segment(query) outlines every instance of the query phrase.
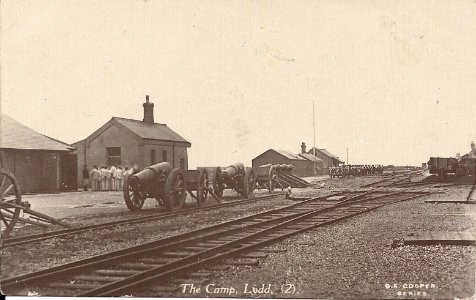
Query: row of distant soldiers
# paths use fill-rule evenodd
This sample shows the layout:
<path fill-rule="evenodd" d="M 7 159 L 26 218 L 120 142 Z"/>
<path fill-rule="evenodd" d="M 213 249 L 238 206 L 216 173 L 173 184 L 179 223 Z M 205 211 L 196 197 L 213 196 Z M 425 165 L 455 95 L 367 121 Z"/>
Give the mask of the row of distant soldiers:
<path fill-rule="evenodd" d="M 123 189 L 123 183 L 124 177 L 128 169 L 127 167 L 117 166 L 119 167 L 111 166 L 102 166 L 100 167 L 94 166 L 90 173 L 85 165 L 83 171 L 84 186 L 84 190 L 87 190 L 89 183 L 89 178 L 91 181 L 91 187 L 93 191 L 117 191 Z"/>
<path fill-rule="evenodd" d="M 373 174 L 383 174 L 383 165 L 342 165 L 337 167 L 329 167 L 329 173 L 331 178 L 338 177 L 363 176 Z"/>

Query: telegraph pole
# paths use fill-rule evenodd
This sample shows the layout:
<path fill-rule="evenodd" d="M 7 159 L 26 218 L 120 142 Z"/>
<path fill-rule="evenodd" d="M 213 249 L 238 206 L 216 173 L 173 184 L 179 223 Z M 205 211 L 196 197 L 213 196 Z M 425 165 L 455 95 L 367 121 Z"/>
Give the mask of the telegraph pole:
<path fill-rule="evenodd" d="M 347 154 L 346 161 L 346 165 L 348 165 L 348 146 L 346 149 Z"/>
<path fill-rule="evenodd" d="M 315 158 L 316 152 L 316 144 L 315 139 L 316 141 L 315 124 L 315 102 L 313 98 L 313 154 Z M 315 160 L 314 163 L 314 174 L 316 177 L 317 173 L 316 166 L 317 162 Z"/>

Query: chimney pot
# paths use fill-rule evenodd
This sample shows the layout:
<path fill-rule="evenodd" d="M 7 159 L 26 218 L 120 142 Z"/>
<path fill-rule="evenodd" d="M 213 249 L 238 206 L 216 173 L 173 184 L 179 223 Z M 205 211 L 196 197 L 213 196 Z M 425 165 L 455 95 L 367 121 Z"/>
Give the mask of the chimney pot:
<path fill-rule="evenodd" d="M 154 104 L 150 102 L 149 101 L 149 95 L 146 95 L 146 101 L 147 102 L 143 103 L 144 113 L 144 117 L 143 122 L 154 124 Z"/>
<path fill-rule="evenodd" d="M 301 145 L 301 152 L 302 154 L 306 153 L 306 145 L 303 141 Z"/>

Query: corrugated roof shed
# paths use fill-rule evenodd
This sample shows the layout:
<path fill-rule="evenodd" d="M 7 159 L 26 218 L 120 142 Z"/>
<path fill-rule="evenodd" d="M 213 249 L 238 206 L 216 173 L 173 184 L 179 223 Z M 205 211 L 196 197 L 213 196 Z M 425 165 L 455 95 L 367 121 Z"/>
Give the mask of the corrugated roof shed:
<path fill-rule="evenodd" d="M 1 114 L 0 127 L 0 148 L 36 150 L 65 151 L 75 150 L 75 148 L 67 144 L 51 138 L 39 133 L 4 114 Z"/>
<path fill-rule="evenodd" d="M 301 156 L 313 162 L 319 163 L 317 162 L 322 162 L 322 160 L 312 154 L 306 153 L 300 153 L 302 154 L 298 154 Z"/>
<path fill-rule="evenodd" d="M 304 160 L 304 158 L 294 153 L 284 150 L 279 150 L 273 149 L 273 150 L 289 159 L 296 160 Z"/>
<path fill-rule="evenodd" d="M 117 121 L 135 133 L 142 138 L 147 139 L 152 139 L 170 141 L 181 142 L 191 144 L 189 142 L 164 124 L 156 123 L 149 123 L 137 120 L 115 117 L 112 118 Z"/>

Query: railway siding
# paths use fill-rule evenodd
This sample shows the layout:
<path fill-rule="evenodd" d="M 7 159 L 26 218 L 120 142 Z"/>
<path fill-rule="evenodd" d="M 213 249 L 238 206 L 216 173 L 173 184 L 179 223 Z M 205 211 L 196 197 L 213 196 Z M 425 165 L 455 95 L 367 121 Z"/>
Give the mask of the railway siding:
<path fill-rule="evenodd" d="M 423 196 L 423 194 L 403 193 L 391 193 L 373 196 L 371 192 L 358 195 L 353 195 L 335 204 L 331 204 L 313 199 L 295 205 L 309 207 L 309 211 L 297 212 L 291 207 L 271 212 L 275 216 L 278 211 L 278 216 L 265 220 L 255 220 L 251 217 L 223 224 L 224 230 L 206 235 L 196 234 L 190 239 L 174 238 L 174 242 L 168 242 L 162 241 L 158 247 L 153 245 L 142 245 L 139 250 L 134 249 L 121 251 L 115 254 L 107 254 L 108 258 L 92 258 L 84 262 L 80 262 L 14 278 L 5 279 L 2 284 L 5 289 L 28 286 L 35 283 L 40 290 L 38 283 L 47 281 L 48 288 L 56 288 L 61 290 L 60 295 L 103 296 L 121 295 L 125 292 L 154 280 L 160 279 L 167 280 L 174 276 L 218 262 L 222 260 L 251 250 L 324 224 L 329 224 L 388 204 Z M 152 259 L 171 258 L 151 269 L 143 271 L 114 269 L 117 264 L 129 260 L 135 261 L 143 259 L 143 257 Z M 110 281 L 97 278 L 97 275 L 112 275 L 116 281 L 103 285 L 97 285 L 97 282 Z M 96 282 L 96 285 L 76 281 L 78 272 L 81 280 L 87 279 Z M 195 245 L 204 248 L 195 252 L 183 247 Z M 77 290 L 89 289 L 84 293 L 77 294 Z M 374 205 L 369 207 L 362 206 L 361 203 Z M 350 208 L 348 211 L 336 208 Z M 98 269 L 98 267 L 106 267 L 106 269 Z M 54 278 L 62 278 L 59 282 Z M 88 270 L 94 270 L 91 275 Z M 300 221 L 307 221 L 301 225 Z M 241 227 L 236 225 L 242 223 Z M 72 294 L 66 291 L 71 290 Z M 313 220 L 313 224 L 308 223 Z M 163 251 L 169 249 L 173 251 Z"/>

